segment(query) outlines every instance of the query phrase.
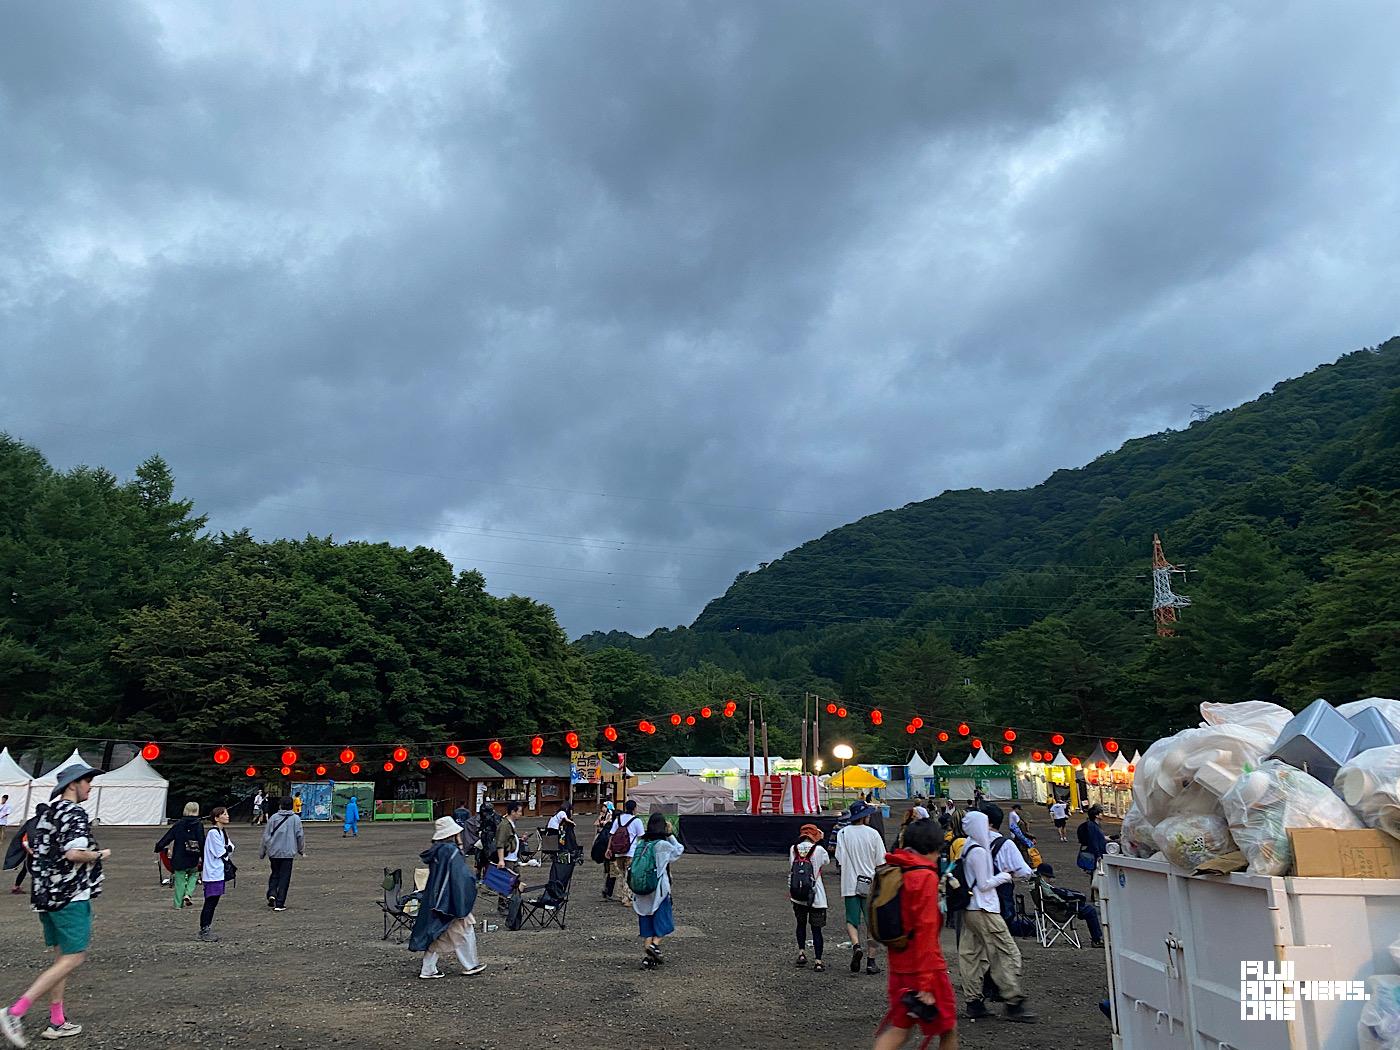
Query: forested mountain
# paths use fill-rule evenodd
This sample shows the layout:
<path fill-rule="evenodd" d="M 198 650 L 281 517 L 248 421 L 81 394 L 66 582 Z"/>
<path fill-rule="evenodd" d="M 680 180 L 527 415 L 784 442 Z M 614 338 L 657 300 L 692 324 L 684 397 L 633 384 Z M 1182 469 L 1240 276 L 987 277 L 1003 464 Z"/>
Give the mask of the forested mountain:
<path fill-rule="evenodd" d="M 587 636 L 579 644 L 590 651 L 619 647 L 645 656 L 668 674 L 707 663 L 732 669 L 787 694 L 813 688 L 856 705 L 951 718 L 1123 734 L 1137 726 L 1145 737 L 1186 721 L 1199 699 L 1268 697 L 1296 703 L 1324 694 L 1339 701 L 1369 694 L 1400 695 L 1400 600 L 1394 598 L 1400 524 L 1400 338 L 1285 382 L 1255 401 L 1176 430 L 1137 439 L 1079 469 L 1058 471 L 1037 487 L 1014 491 L 956 490 L 836 529 L 739 578 L 687 628 L 657 631 L 643 640 L 615 632 Z M 1156 639 L 1149 607 L 1152 534 L 1161 533 L 1169 557 L 1193 570 L 1177 586 L 1194 600 L 1173 639 Z M 898 724 L 865 741 L 871 749 L 889 754 L 907 747 Z"/>

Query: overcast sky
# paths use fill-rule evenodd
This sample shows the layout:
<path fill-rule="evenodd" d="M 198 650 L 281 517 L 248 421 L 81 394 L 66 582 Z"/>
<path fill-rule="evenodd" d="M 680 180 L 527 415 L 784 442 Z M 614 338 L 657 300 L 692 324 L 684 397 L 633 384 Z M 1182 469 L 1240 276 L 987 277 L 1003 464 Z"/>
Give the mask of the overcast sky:
<path fill-rule="evenodd" d="M 685 624 L 739 572 L 850 519 L 961 487 L 1023 487 L 1146 432 L 1187 423 L 1193 402 L 1226 408 L 1337 355 L 1400 333 L 1400 6 L 1393 3 L 824 3 L 820 2 L 200 3 L 8 4 L 0 41 L 0 427 L 38 446 L 58 465 L 101 464 L 126 477 L 143 456 L 160 451 L 215 528 L 426 544 L 485 572 L 493 592 L 529 594 L 554 605 L 569 633 Z"/>

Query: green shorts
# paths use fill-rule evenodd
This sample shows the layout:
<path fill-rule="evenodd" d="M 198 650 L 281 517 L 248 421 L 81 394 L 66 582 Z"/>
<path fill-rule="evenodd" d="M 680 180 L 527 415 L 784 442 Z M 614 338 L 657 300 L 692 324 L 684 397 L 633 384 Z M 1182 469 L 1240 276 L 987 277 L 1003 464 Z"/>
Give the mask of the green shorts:
<path fill-rule="evenodd" d="M 64 954 L 78 954 L 86 951 L 90 943 L 92 928 L 92 913 L 90 900 L 72 902 L 57 911 L 39 913 L 47 947 L 56 947 Z"/>
<path fill-rule="evenodd" d="M 862 895 L 844 896 L 844 905 L 846 922 L 853 927 L 860 928 L 865 919 L 867 897 Z"/>

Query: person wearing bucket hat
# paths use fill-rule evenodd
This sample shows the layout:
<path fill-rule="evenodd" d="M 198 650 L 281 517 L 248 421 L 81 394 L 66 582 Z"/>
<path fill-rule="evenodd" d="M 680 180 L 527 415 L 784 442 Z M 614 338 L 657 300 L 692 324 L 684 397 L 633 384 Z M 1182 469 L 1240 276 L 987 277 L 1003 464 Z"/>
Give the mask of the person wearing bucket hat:
<path fill-rule="evenodd" d="M 419 975 L 421 979 L 433 979 L 445 976 L 436 966 L 442 953 L 454 953 L 467 976 L 479 974 L 486 968 L 477 955 L 473 910 L 477 895 L 477 883 L 461 850 L 462 827 L 451 815 L 435 820 L 432 844 L 420 856 L 429 868 L 427 883 L 420 896 L 420 904 L 408 944 L 409 950 L 425 953 Z"/>
<path fill-rule="evenodd" d="M 13 1004 L 0 1013 L 0 1033 L 12 1046 L 28 1046 L 22 1019 L 35 1000 L 47 995 L 50 1001 L 50 1026 L 41 1034 L 46 1040 L 78 1035 L 83 1027 L 68 1021 L 63 1010 L 67 979 L 84 961 L 92 930 L 91 900 L 101 894 L 102 861 L 111 856 L 111 849 L 101 849 L 93 839 L 89 818 L 81 804 L 90 796 L 92 779 L 102 772 L 80 761 L 59 771 L 48 810 L 36 823 L 33 838 L 31 904 L 40 917 L 46 945 L 54 949 L 55 959 Z"/>
<path fill-rule="evenodd" d="M 877 809 L 862 801 L 858 801 L 850 807 L 850 823 L 837 833 L 836 858 L 841 868 L 841 887 L 847 929 L 853 948 L 850 970 L 853 974 L 859 973 L 864 959 L 866 974 L 878 974 L 880 970 L 874 955 L 874 946 L 867 927 L 864 942 L 861 935 L 865 920 L 866 903 L 877 867 L 884 862 L 886 851 L 883 836 L 867 822 Z"/>

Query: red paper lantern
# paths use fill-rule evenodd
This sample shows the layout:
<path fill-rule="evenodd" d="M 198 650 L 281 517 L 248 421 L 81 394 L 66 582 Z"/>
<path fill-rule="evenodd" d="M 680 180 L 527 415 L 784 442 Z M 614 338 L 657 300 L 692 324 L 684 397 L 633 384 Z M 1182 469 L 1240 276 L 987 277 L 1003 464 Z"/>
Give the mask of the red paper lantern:
<path fill-rule="evenodd" d="M 1005 744 L 1002 749 L 1003 753 L 1007 755 L 1011 755 L 1014 751 L 1013 746 L 1009 744 Z"/>
<path fill-rule="evenodd" d="M 159 757 L 160 753 L 160 748 L 155 742 L 149 742 L 141 750 L 142 757 L 147 761 L 153 761 Z"/>
<path fill-rule="evenodd" d="M 649 735 L 653 735 L 657 732 L 657 728 L 655 724 L 648 722 L 647 728 L 647 732 Z"/>
<path fill-rule="evenodd" d="M 1041 762 L 1041 752 L 1037 750 L 1031 752 L 1031 760 L 1034 762 Z"/>
<path fill-rule="evenodd" d="M 1097 769 L 1103 770 L 1108 768 L 1108 763 L 1100 760 L 1097 764 Z"/>
<path fill-rule="evenodd" d="M 673 726 L 678 726 L 681 724 L 682 720 L 681 716 L 677 713 L 673 713 L 670 717 L 670 721 Z"/>
<path fill-rule="evenodd" d="M 214 752 L 213 759 L 216 764 L 223 765 L 228 763 L 231 758 L 231 752 L 225 747 L 219 747 Z"/>
<path fill-rule="evenodd" d="M 406 761 L 408 757 L 408 750 L 400 745 L 393 752 L 392 758 L 395 763 L 400 763 Z"/>
<path fill-rule="evenodd" d="M 711 707 L 705 705 L 701 710 L 701 716 L 707 720 L 711 717 L 713 712 Z"/>
<path fill-rule="evenodd" d="M 257 771 L 255 767 L 250 765 L 245 770 L 245 776 L 251 778 L 257 776 Z"/>
<path fill-rule="evenodd" d="M 421 769 L 426 770 L 430 768 L 431 763 L 429 759 L 425 757 L 423 757 L 418 760 L 418 765 Z"/>
<path fill-rule="evenodd" d="M 533 755 L 537 755 L 541 754 L 544 746 L 544 739 L 540 736 L 534 736 L 531 741 L 531 752 Z"/>
<path fill-rule="evenodd" d="M 565 736 L 565 742 L 572 751 L 579 748 L 579 737 L 577 732 L 573 731 L 569 731 Z"/>
<path fill-rule="evenodd" d="M 498 761 L 502 758 L 503 752 L 502 744 L 497 740 L 490 743 L 488 750 L 491 758 Z"/>
<path fill-rule="evenodd" d="M 342 764 L 349 764 L 354 762 L 355 758 L 355 752 L 351 749 L 347 748 L 341 751 L 339 758 Z"/>
<path fill-rule="evenodd" d="M 323 765 L 318 765 L 316 768 L 316 772 L 317 776 L 325 776 L 328 768 Z"/>
<path fill-rule="evenodd" d="M 847 717 L 848 712 L 845 707 L 839 707 L 836 712 L 838 717 L 843 719 Z"/>
<path fill-rule="evenodd" d="M 970 732 L 970 728 L 967 723 L 963 722 L 958 725 L 957 730 L 960 735 L 967 736 Z"/>
<path fill-rule="evenodd" d="M 837 705 L 833 702 L 829 702 L 826 706 L 827 713 L 833 715 L 837 713 Z"/>
<path fill-rule="evenodd" d="M 644 719 L 638 721 L 638 731 L 643 733 L 647 733 L 647 727 L 649 723 Z"/>
<path fill-rule="evenodd" d="M 937 734 L 939 742 L 947 742 L 949 739 L 949 735 L 947 731 L 941 731 Z"/>
<path fill-rule="evenodd" d="M 459 754 L 455 760 L 459 765 L 463 765 L 466 763 L 467 755 Z"/>
<path fill-rule="evenodd" d="M 1003 734 L 1004 739 L 1008 742 L 1016 741 L 1017 735 L 1012 729 L 1007 729 Z"/>
<path fill-rule="evenodd" d="M 910 725 L 914 726 L 915 730 L 922 729 L 924 726 L 924 721 L 920 716 L 916 716 L 911 719 Z"/>
<path fill-rule="evenodd" d="M 1059 747 L 1063 745 L 1065 741 L 1064 735 L 1057 733 L 1052 735 L 1051 740 L 1053 745 Z"/>
<path fill-rule="evenodd" d="M 298 757 L 297 752 L 291 749 L 287 749 L 281 754 L 282 765 L 286 767 L 290 767 L 296 764 Z"/>
<path fill-rule="evenodd" d="M 607 741 L 614 742 L 618 739 L 618 732 L 615 727 L 610 725 L 604 728 L 604 736 Z"/>
<path fill-rule="evenodd" d="M 973 738 L 971 742 L 971 747 L 975 750 L 981 749 L 982 745 L 980 738 Z"/>
<path fill-rule="evenodd" d="M 1079 757 L 1072 757 L 1070 760 L 1070 764 L 1074 767 L 1078 768 L 1081 764 L 1081 761 Z"/>
<path fill-rule="evenodd" d="M 461 752 L 459 746 L 454 743 L 447 745 L 445 752 L 446 756 L 450 759 L 456 759 Z"/>
<path fill-rule="evenodd" d="M 916 727 L 912 723 L 907 725 L 906 726 L 906 732 L 911 735 L 915 734 L 917 731 Z"/>
<path fill-rule="evenodd" d="M 1118 752 L 1119 746 L 1117 742 L 1111 739 L 1105 743 L 1105 747 L 1106 751 L 1111 754 Z"/>
<path fill-rule="evenodd" d="M 386 761 L 383 765 L 383 770 L 386 772 L 391 772 L 395 769 L 393 761 Z"/>
<path fill-rule="evenodd" d="M 873 724 L 878 725 L 882 724 L 883 718 L 881 710 L 877 708 L 872 710 L 870 713 L 870 717 Z"/>
<path fill-rule="evenodd" d="M 280 770 L 281 775 L 285 777 L 291 775 L 291 769 L 289 766 L 283 765 Z"/>
<path fill-rule="evenodd" d="M 360 772 L 361 766 L 357 763 L 353 763 L 349 766 L 351 774 L 358 775 Z"/>
<path fill-rule="evenodd" d="M 688 715 L 685 720 L 687 726 L 693 726 L 697 724 L 697 718 L 693 715 Z"/>
<path fill-rule="evenodd" d="M 1133 773 L 1135 772 L 1135 764 L 1130 763 L 1128 766 L 1128 772 Z"/>
<path fill-rule="evenodd" d="M 730 718 L 734 717 L 737 707 L 737 703 L 733 701 L 729 701 L 725 704 L 724 711 L 724 716 Z"/>

